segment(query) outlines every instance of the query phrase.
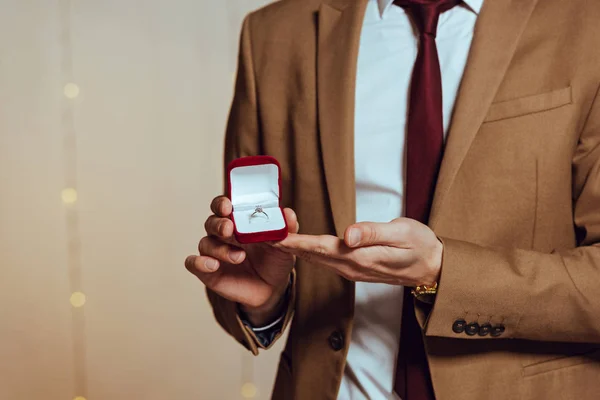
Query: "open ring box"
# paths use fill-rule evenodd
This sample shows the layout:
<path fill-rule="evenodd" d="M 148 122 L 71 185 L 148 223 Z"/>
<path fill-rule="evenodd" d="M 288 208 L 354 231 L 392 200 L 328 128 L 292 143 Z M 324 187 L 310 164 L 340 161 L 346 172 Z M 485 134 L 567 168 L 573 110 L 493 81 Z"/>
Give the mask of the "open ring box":
<path fill-rule="evenodd" d="M 281 193 L 281 177 L 280 166 L 277 160 L 270 156 L 250 156 L 234 160 L 228 165 L 229 197 L 233 206 L 231 218 L 234 224 L 234 234 L 238 242 L 245 244 L 252 243 L 283 240 L 287 237 L 288 229 L 280 203 Z"/>

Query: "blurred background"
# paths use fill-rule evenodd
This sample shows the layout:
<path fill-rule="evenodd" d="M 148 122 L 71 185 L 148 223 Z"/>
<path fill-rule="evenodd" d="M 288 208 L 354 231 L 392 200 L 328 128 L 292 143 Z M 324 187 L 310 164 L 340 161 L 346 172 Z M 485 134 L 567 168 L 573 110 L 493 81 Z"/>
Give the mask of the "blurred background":
<path fill-rule="evenodd" d="M 281 345 L 255 359 L 225 334 L 215 322 L 201 283 L 182 265 L 186 256 L 195 252 L 212 197 L 221 192 L 223 131 L 232 95 L 241 22 L 245 14 L 267 3 L 263 0 L 0 0 L 0 273 L 0 400 L 76 400 L 269 399 Z"/>

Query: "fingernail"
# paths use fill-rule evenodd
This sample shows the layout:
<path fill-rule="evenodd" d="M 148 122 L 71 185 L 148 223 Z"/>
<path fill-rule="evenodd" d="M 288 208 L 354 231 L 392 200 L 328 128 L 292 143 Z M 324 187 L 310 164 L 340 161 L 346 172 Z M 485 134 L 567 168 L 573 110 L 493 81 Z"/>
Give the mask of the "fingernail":
<path fill-rule="evenodd" d="M 211 271 L 215 271 L 218 267 L 218 263 L 216 260 L 212 259 L 209 259 L 205 261 L 205 266 L 207 269 Z"/>
<path fill-rule="evenodd" d="M 353 228 L 352 228 L 349 233 L 349 246 L 354 246 L 358 245 L 361 239 L 361 233 L 359 229 Z"/>
<path fill-rule="evenodd" d="M 232 261 L 237 263 L 238 262 L 242 260 L 244 253 L 241 251 L 230 251 L 229 254 L 229 256 Z"/>

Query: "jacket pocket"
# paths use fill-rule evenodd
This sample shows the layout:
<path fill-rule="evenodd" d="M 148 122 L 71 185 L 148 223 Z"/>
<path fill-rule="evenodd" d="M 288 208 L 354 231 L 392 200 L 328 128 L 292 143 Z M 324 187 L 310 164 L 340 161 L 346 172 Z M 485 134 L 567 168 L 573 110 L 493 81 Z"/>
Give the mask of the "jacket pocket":
<path fill-rule="evenodd" d="M 527 377 L 554 371 L 565 368 L 588 363 L 600 363 L 600 348 L 596 348 L 586 352 L 539 362 L 523 367 L 523 376 Z"/>
<path fill-rule="evenodd" d="M 572 103 L 572 90 L 570 86 L 565 88 L 545 93 L 519 98 L 501 102 L 493 103 L 490 108 L 484 122 L 491 122 L 550 110 L 564 106 Z"/>

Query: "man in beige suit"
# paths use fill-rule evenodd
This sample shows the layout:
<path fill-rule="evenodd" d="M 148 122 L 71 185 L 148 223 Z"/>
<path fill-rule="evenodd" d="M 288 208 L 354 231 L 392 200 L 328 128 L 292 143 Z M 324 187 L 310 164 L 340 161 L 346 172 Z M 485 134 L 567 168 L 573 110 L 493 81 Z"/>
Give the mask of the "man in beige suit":
<path fill-rule="evenodd" d="M 410 304 L 417 320 L 429 383 L 436 399 L 600 399 L 600 76 L 600 1 L 510 0 L 465 1 L 440 16 L 437 38 L 444 95 L 444 154 L 427 218 L 422 223 L 411 218 L 367 219 L 370 203 L 358 195 L 370 182 L 361 169 L 365 159 L 385 158 L 386 144 L 369 153 L 364 149 L 378 140 L 365 134 L 382 115 L 368 108 L 395 80 L 387 79 L 374 95 L 369 92 L 383 72 L 367 62 L 388 36 L 401 41 L 412 30 L 398 31 L 406 1 L 394 4 L 367 0 L 282 0 L 247 16 L 241 36 L 238 78 L 226 136 L 226 163 L 240 156 L 268 154 L 278 159 L 282 168 L 282 201 L 291 234 L 283 242 L 242 245 L 234 241 L 230 200 L 218 196 L 212 203 L 213 214 L 206 222 L 207 235 L 199 244 L 200 255 L 187 258 L 185 267 L 204 282 L 217 319 L 224 329 L 253 353 L 274 343 L 290 323 L 290 335 L 280 362 L 273 395 L 275 399 L 431 398 L 397 390 L 396 351 L 404 351 L 399 333 L 402 304 Z M 466 66 L 450 67 L 462 50 L 442 43 L 444 29 L 463 27 L 472 20 L 473 33 L 462 35 Z M 399 136 L 409 131 L 416 97 L 407 98 L 407 79 L 402 96 L 385 103 L 411 110 L 408 120 L 393 120 Z M 400 302 L 375 304 L 366 298 L 381 293 Z M 410 303 L 399 288 L 421 286 Z M 369 325 L 370 314 L 398 315 Z M 389 198 L 402 200 L 402 173 L 398 173 L 398 189 Z M 398 60 L 410 59 L 409 72 L 418 54 L 408 52 Z M 405 375 L 408 387 L 419 379 Z M 390 346 L 369 347 L 369 343 L 386 343 Z M 459 87 L 452 91 L 452 72 Z M 430 50 L 419 47 L 419 57 Z"/>

